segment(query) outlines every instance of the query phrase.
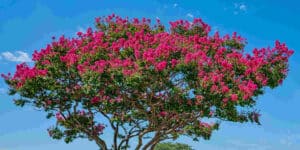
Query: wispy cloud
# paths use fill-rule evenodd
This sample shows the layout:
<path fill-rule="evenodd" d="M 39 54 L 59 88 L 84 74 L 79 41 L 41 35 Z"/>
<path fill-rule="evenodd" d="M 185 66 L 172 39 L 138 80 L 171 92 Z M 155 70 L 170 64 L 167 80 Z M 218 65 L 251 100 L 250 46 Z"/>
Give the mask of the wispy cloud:
<path fill-rule="evenodd" d="M 279 140 L 280 144 L 284 145 L 289 147 L 295 144 L 295 143 L 299 143 L 296 141 L 300 141 L 300 134 L 297 134 L 291 133 L 289 130 L 288 133 Z"/>
<path fill-rule="evenodd" d="M 212 26 L 212 31 L 215 32 L 219 31 L 221 29 L 217 26 Z"/>
<path fill-rule="evenodd" d="M 175 8 L 179 5 L 176 3 L 174 3 L 173 6 Z"/>
<path fill-rule="evenodd" d="M 0 88 L 0 95 L 5 94 L 7 92 L 5 88 Z"/>
<path fill-rule="evenodd" d="M 243 149 L 252 150 L 266 150 L 270 149 L 271 146 L 269 144 L 262 141 L 261 141 L 258 143 L 250 143 L 235 139 L 236 140 L 228 140 L 227 143 L 230 144 L 231 148 Z"/>
<path fill-rule="evenodd" d="M 247 11 L 247 8 L 245 4 L 241 4 L 239 7 L 240 10 L 243 11 Z"/>
<path fill-rule="evenodd" d="M 185 16 L 192 18 L 194 18 L 194 15 L 190 13 L 189 13 Z"/>
<path fill-rule="evenodd" d="M 234 3 L 234 9 L 235 9 L 233 13 L 236 15 L 240 13 L 244 13 L 247 12 L 247 5 L 243 3 Z"/>
<path fill-rule="evenodd" d="M 1 56 L 6 60 L 14 62 L 31 62 L 31 59 L 27 53 L 20 51 L 16 51 L 15 54 L 14 54 L 10 52 L 5 52 L 1 53 Z"/>

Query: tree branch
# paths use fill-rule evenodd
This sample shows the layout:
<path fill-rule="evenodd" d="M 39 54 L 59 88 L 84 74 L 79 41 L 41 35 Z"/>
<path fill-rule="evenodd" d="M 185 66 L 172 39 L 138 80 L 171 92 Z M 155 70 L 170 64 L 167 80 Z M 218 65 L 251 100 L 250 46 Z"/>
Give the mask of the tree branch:
<path fill-rule="evenodd" d="M 157 131 L 154 137 L 141 149 L 144 150 L 148 150 L 146 149 L 150 146 L 161 137 L 161 135 L 160 131 Z"/>
<path fill-rule="evenodd" d="M 113 145 L 113 149 L 116 150 L 118 149 L 118 141 L 117 137 L 118 139 L 119 129 L 119 123 L 117 123 L 114 130 L 114 136 Z"/>
<path fill-rule="evenodd" d="M 139 133 L 138 138 L 138 145 L 137 145 L 135 150 L 139 150 L 141 147 L 143 143 L 143 139 L 142 139 L 144 135 L 152 131 L 148 128 L 143 131 Z"/>

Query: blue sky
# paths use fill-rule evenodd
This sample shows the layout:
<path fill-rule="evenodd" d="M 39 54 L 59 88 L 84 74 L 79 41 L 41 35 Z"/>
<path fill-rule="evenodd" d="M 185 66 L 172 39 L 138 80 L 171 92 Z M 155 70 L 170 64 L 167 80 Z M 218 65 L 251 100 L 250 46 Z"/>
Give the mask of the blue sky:
<path fill-rule="evenodd" d="M 290 61 L 290 69 L 288 78 L 284 81 L 283 85 L 273 90 L 266 89 L 266 94 L 258 98 L 257 108 L 262 112 L 261 121 L 262 125 L 258 126 L 254 124 L 243 124 L 223 122 L 220 130 L 214 133 L 210 141 L 193 142 L 187 138 L 181 138 L 177 141 L 189 144 L 196 149 L 215 150 L 237 150 L 241 149 L 250 150 L 300 150 L 300 103 L 299 99 L 300 95 L 300 64 L 300 44 L 299 40 L 300 30 L 300 2 L 295 0 L 230 0 L 199 0 L 195 1 L 145 0 L 112 1 L 90 0 L 83 1 L 79 0 L 47 0 L 0 0 L 0 73 L 14 72 L 15 65 L 23 61 L 30 61 L 33 50 L 42 48 L 51 41 L 51 36 L 58 36 L 63 34 L 69 37 L 75 36 L 76 32 L 93 25 L 94 17 L 108 15 L 113 13 L 125 17 L 145 17 L 153 19 L 157 17 L 165 24 L 172 20 L 181 19 L 191 20 L 195 17 L 199 17 L 212 26 L 212 31 L 218 31 L 223 34 L 236 31 L 248 40 L 248 44 L 245 50 L 250 51 L 255 47 L 263 47 L 272 46 L 275 40 L 280 40 L 296 51 Z M 48 135 L 46 129 L 52 124 L 54 120 L 47 120 L 44 113 L 29 107 L 21 108 L 14 106 L 12 101 L 13 97 L 7 96 L 5 83 L 1 79 L 0 84 L 0 150 L 50 150 L 55 149 L 59 150 L 68 149 L 78 150 L 85 149 L 97 149 L 95 143 L 80 139 L 70 144 L 66 144 L 61 141 L 52 140 Z"/>

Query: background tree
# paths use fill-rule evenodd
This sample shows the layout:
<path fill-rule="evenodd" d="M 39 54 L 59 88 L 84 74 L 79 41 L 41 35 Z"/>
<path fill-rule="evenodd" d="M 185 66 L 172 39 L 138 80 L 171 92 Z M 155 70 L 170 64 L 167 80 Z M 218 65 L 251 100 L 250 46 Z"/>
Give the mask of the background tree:
<path fill-rule="evenodd" d="M 166 143 L 158 143 L 156 147 L 155 146 L 154 150 L 193 150 L 189 145 L 180 143 L 174 143 L 168 142 Z"/>
<path fill-rule="evenodd" d="M 88 28 L 86 33 L 78 32 L 78 37 L 69 39 L 62 36 L 43 49 L 34 52 L 33 56 L 34 66 L 30 67 L 24 63 L 18 65 L 14 75 L 2 75 L 10 88 L 10 95 L 18 94 L 20 98 L 15 100 L 15 104 L 19 106 L 29 105 L 47 112 L 47 118 L 55 117 L 57 121 L 55 125 L 49 128 L 49 135 L 55 139 L 63 138 L 67 143 L 77 138 L 87 138 L 94 141 L 103 150 L 110 148 L 115 149 L 127 149 L 132 139 L 139 141 L 134 149 L 154 149 L 157 143 L 167 139 L 176 139 L 182 135 L 186 135 L 195 140 L 199 138 L 209 139 L 213 130 L 218 129 L 220 121 L 224 120 L 234 122 L 255 122 L 259 124 L 259 115 L 254 107 L 258 95 L 262 94 L 265 87 L 274 88 L 280 84 L 287 75 L 288 67 L 288 58 L 294 53 L 284 45 L 276 40 L 274 48 L 268 48 L 254 49 L 252 55 L 244 53 L 245 40 L 236 34 L 221 36 L 217 32 L 209 35 L 210 27 L 200 19 L 195 19 L 192 23 L 181 20 L 170 23 L 170 30 L 166 31 L 158 19 L 156 24 L 151 27 L 149 19 L 134 19 L 130 21 L 113 15 L 105 18 L 96 18 L 96 31 Z M 113 138 L 109 139 L 103 137 L 103 131 L 111 132 Z M 106 145 L 111 140 L 112 145 Z"/>

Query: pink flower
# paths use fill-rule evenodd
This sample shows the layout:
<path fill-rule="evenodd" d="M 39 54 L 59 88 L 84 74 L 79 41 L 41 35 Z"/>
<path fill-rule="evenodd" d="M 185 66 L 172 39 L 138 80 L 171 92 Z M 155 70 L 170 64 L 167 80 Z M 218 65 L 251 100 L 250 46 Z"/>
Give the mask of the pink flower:
<path fill-rule="evenodd" d="M 162 61 L 156 64 L 156 69 L 159 71 L 161 71 L 165 69 L 167 65 L 167 62 L 166 61 Z"/>
<path fill-rule="evenodd" d="M 186 54 L 184 62 L 186 64 L 192 61 L 193 59 L 193 54 L 191 53 L 187 53 L 189 54 Z"/>
<path fill-rule="evenodd" d="M 238 95 L 236 94 L 231 94 L 231 101 L 237 101 L 238 99 Z"/>
<path fill-rule="evenodd" d="M 222 85 L 222 92 L 225 93 L 229 92 L 229 90 L 228 86 L 224 85 L 223 87 Z"/>
<path fill-rule="evenodd" d="M 60 114 L 62 113 L 57 112 L 56 115 L 56 119 L 59 121 L 64 121 L 64 119 L 62 115 Z"/>
<path fill-rule="evenodd" d="M 82 111 L 79 111 L 79 115 L 81 116 L 85 116 L 85 114 L 86 114 L 84 110 L 80 110 Z"/>
<path fill-rule="evenodd" d="M 50 100 L 46 100 L 45 102 L 47 106 L 52 104 L 52 101 Z"/>
<path fill-rule="evenodd" d="M 196 99 L 200 101 L 201 101 L 205 98 L 201 95 L 196 95 Z"/>
<path fill-rule="evenodd" d="M 72 52 L 69 53 L 68 52 L 65 56 L 61 56 L 60 59 L 63 63 L 64 61 L 68 67 L 69 67 L 74 64 L 78 61 L 79 57 L 78 55 Z"/>
<path fill-rule="evenodd" d="M 122 100 L 123 99 L 119 96 L 114 100 L 118 103 L 120 103 Z"/>
<path fill-rule="evenodd" d="M 81 37 L 83 33 L 81 32 L 77 32 L 77 34 L 80 38 Z"/>
<path fill-rule="evenodd" d="M 48 60 L 45 60 L 41 63 L 44 65 L 50 65 L 52 63 Z"/>
<path fill-rule="evenodd" d="M 211 80 L 215 83 L 219 81 L 220 79 L 219 75 L 218 74 L 214 74 L 211 76 Z"/>
<path fill-rule="evenodd" d="M 137 49 L 135 49 L 134 52 L 135 58 L 138 59 L 140 58 L 140 51 Z"/>
<path fill-rule="evenodd" d="M 175 67 L 177 65 L 178 61 L 176 59 L 172 59 L 171 61 L 172 67 Z"/>
<path fill-rule="evenodd" d="M 127 69 L 123 69 L 122 73 L 126 76 L 129 76 L 133 74 L 135 72 L 133 70 Z"/>
<path fill-rule="evenodd" d="M 104 60 L 98 60 L 98 62 L 97 60 L 93 66 L 91 66 L 91 68 L 92 70 L 98 72 L 99 73 L 103 73 L 104 70 L 106 65 L 106 61 Z"/>
<path fill-rule="evenodd" d="M 155 59 L 153 49 L 149 48 L 151 49 L 149 49 L 143 53 L 143 58 L 146 62 L 153 63 L 154 63 Z"/>
<path fill-rule="evenodd" d="M 32 60 L 34 61 L 38 61 L 42 59 L 40 58 L 43 58 L 48 55 L 53 55 L 54 53 L 52 50 L 52 46 L 50 46 L 49 43 L 45 49 L 41 49 L 41 51 L 39 52 L 36 50 L 35 50 L 33 55 L 32 56 Z"/>
<path fill-rule="evenodd" d="M 164 117 L 168 115 L 169 114 L 165 111 L 162 111 L 158 114 L 160 114 L 160 116 Z"/>
<path fill-rule="evenodd" d="M 99 102 L 100 100 L 100 98 L 98 97 L 94 97 L 91 99 L 91 103 L 94 104 Z"/>
<path fill-rule="evenodd" d="M 211 127 L 211 125 L 205 122 L 199 122 L 199 125 L 200 127 L 209 128 Z"/>
<path fill-rule="evenodd" d="M 227 70 L 231 70 L 232 68 L 232 64 L 228 63 L 227 61 L 223 60 L 221 63 L 222 67 Z"/>
<path fill-rule="evenodd" d="M 78 66 L 77 64 L 77 69 L 79 72 L 79 74 L 83 74 L 85 72 L 85 68 L 83 64 L 79 64 Z"/>
<path fill-rule="evenodd" d="M 98 17 L 96 19 L 95 17 L 95 21 L 98 25 L 99 24 L 101 19 L 102 18 Z"/>
<path fill-rule="evenodd" d="M 99 124 L 94 127 L 95 129 L 95 131 L 98 135 L 100 132 L 100 134 L 104 132 L 102 131 L 106 128 L 105 127 L 103 124 Z"/>
<path fill-rule="evenodd" d="M 222 100 L 224 103 L 228 102 L 228 98 L 223 98 L 223 100 Z"/>
<path fill-rule="evenodd" d="M 212 85 L 210 91 L 211 89 L 211 93 L 212 92 L 218 93 L 219 91 L 219 89 L 217 85 Z"/>

